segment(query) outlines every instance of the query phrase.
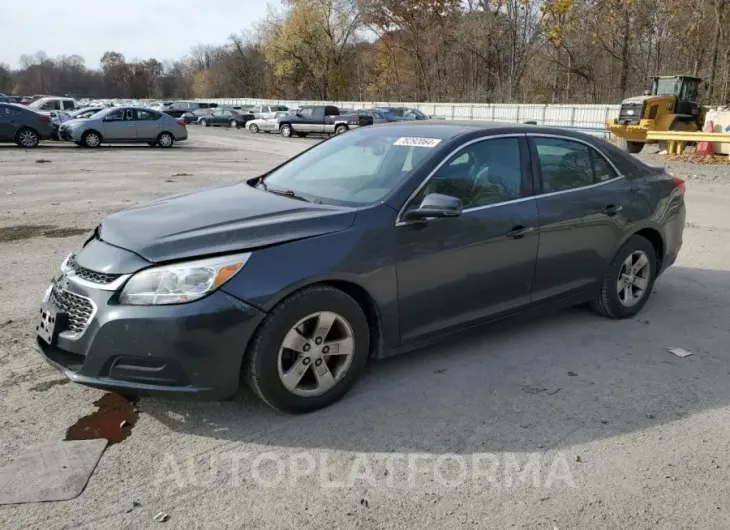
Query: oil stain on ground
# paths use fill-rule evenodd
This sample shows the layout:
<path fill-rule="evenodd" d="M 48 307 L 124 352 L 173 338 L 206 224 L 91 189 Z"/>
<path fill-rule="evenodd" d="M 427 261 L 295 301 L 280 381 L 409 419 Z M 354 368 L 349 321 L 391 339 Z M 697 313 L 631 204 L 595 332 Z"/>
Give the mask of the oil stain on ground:
<path fill-rule="evenodd" d="M 55 225 L 17 225 L 13 226 L 0 228 L 0 242 L 6 242 L 27 239 L 42 236 L 52 238 L 61 238 L 75 236 L 84 234 L 90 231 L 89 229 L 73 227 L 65 228 L 60 228 Z"/>
<path fill-rule="evenodd" d="M 87 416 L 81 418 L 67 430 L 65 440 L 107 439 L 110 445 L 121 442 L 129 436 L 138 418 L 138 414 L 135 401 L 115 393 L 107 393 L 94 403 L 99 409 Z"/>

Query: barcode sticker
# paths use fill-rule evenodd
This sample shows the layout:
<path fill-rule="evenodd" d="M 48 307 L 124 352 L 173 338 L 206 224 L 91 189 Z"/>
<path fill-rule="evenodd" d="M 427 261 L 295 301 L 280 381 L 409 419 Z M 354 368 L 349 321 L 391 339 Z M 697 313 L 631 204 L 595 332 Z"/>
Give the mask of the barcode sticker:
<path fill-rule="evenodd" d="M 432 148 L 436 147 L 443 140 L 434 138 L 412 137 L 400 137 L 393 145 L 410 146 Z"/>

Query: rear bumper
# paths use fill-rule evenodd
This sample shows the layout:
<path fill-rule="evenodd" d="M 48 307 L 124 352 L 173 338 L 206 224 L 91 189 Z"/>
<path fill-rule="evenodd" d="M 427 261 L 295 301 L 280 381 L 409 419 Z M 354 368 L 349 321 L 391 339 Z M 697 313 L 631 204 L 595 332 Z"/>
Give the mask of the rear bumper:
<path fill-rule="evenodd" d="M 686 215 L 686 210 L 683 199 L 682 202 L 673 218 L 665 225 L 663 232 L 663 239 L 666 247 L 662 259 L 662 263 L 658 274 L 662 273 L 675 263 L 678 257 L 680 251 L 683 245 L 683 233 L 685 225 Z"/>

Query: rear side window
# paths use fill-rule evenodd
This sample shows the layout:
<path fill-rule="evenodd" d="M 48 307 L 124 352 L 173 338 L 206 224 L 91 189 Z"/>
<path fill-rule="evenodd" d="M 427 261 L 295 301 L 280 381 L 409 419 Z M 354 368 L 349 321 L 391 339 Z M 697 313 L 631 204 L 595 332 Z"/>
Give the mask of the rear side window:
<path fill-rule="evenodd" d="M 580 188 L 608 180 L 617 176 L 613 170 L 603 157 L 592 148 L 585 144 L 568 140 L 553 138 L 534 137 L 533 140 L 535 144 L 542 175 L 542 185 L 544 193 L 549 193 Z"/>
<path fill-rule="evenodd" d="M 52 100 L 45 103 L 41 106 L 39 110 L 46 111 L 57 110 L 61 110 L 60 103 L 58 100 Z"/>
<path fill-rule="evenodd" d="M 140 120 L 157 120 L 160 116 L 160 114 L 150 110 L 137 110 L 137 119 Z"/>
<path fill-rule="evenodd" d="M 75 109 L 75 105 L 74 101 L 67 100 L 63 102 L 64 109 L 69 110 Z"/>

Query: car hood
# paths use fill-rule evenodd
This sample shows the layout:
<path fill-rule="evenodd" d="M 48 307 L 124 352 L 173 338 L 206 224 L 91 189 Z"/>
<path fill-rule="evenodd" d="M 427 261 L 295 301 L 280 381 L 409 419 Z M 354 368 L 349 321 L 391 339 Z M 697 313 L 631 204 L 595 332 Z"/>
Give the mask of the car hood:
<path fill-rule="evenodd" d="M 107 243 L 129 250 L 152 262 L 163 262 L 219 253 L 243 251 L 344 230 L 351 226 L 357 213 L 355 209 L 310 203 L 252 188 L 245 182 L 212 187 L 161 199 L 140 207 L 116 213 L 105 218 L 100 227 L 100 238 Z"/>
<path fill-rule="evenodd" d="M 85 123 L 91 121 L 88 119 L 74 118 L 72 119 L 68 119 L 62 122 L 64 126 L 69 127 L 79 123 Z"/>

